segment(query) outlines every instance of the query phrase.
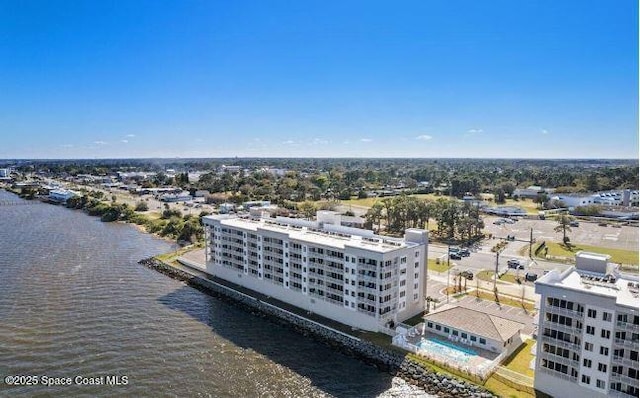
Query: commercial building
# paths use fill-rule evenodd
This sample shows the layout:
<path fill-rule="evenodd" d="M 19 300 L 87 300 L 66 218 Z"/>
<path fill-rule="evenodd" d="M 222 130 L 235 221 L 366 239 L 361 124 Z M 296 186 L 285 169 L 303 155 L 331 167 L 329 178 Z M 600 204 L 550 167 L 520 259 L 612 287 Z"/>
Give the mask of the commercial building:
<path fill-rule="evenodd" d="M 62 189 L 53 189 L 49 191 L 48 198 L 49 200 L 62 203 L 66 203 L 69 199 L 79 195 L 75 192 L 70 190 Z"/>
<path fill-rule="evenodd" d="M 551 271 L 536 282 L 536 293 L 541 294 L 541 301 L 539 315 L 535 381 L 535 389 L 555 397 L 575 396 L 594 397 L 638 397 L 639 370 L 638 353 L 639 349 L 638 276 L 622 274 L 607 263 L 608 256 L 582 252 L 576 256 L 576 266 L 563 272 Z"/>
<path fill-rule="evenodd" d="M 228 215 L 203 216 L 206 236 L 207 273 L 353 327 L 373 331 L 386 331 L 395 324 L 420 313 L 424 308 L 428 231 L 408 228 L 403 240 L 378 236 L 369 231 L 332 224 L 331 218 L 311 221 L 283 217 L 271 218 L 244 218 Z"/>

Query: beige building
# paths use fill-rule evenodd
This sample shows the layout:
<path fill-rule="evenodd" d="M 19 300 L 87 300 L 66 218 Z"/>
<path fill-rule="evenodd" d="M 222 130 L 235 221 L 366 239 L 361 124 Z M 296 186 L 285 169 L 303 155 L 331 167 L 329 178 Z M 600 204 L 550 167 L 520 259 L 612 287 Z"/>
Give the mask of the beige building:
<path fill-rule="evenodd" d="M 458 306 L 431 313 L 425 316 L 426 331 L 446 338 L 459 344 L 475 347 L 500 354 L 507 352 L 507 356 L 523 343 L 519 332 L 525 327 L 522 323 L 497 316 Z"/>

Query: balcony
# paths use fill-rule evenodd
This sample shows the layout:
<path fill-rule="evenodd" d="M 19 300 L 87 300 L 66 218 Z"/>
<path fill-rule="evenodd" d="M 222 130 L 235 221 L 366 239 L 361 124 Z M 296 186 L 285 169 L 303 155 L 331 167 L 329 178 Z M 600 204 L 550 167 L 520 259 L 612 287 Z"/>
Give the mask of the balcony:
<path fill-rule="evenodd" d="M 636 348 L 636 350 L 639 346 L 639 342 L 636 340 L 632 340 L 616 338 L 614 340 L 614 345 L 624 347 L 632 348 Z"/>
<path fill-rule="evenodd" d="M 576 344 L 566 341 L 553 338 L 549 336 L 543 335 L 541 336 L 543 341 L 553 345 L 565 348 L 578 352 L 582 351 L 580 345 Z"/>
<path fill-rule="evenodd" d="M 639 331 L 639 325 L 634 325 L 633 323 L 617 321 L 616 326 L 616 330 L 624 331 L 628 331 L 638 333 Z"/>
<path fill-rule="evenodd" d="M 555 330 L 564 332 L 569 333 L 573 335 L 580 336 L 582 335 L 582 330 L 583 329 L 572 326 L 568 326 L 563 324 L 550 322 L 551 321 L 545 321 L 543 326 L 542 329 L 547 328 L 555 329 Z"/>
<path fill-rule="evenodd" d="M 613 356 L 613 364 L 620 364 L 625 366 L 630 367 L 638 368 L 639 363 L 637 360 L 635 361 L 629 358 L 617 356 Z"/>
<path fill-rule="evenodd" d="M 619 382 L 634 386 L 637 386 L 640 380 L 629 377 L 626 375 L 622 374 L 612 373 L 610 376 L 610 382 Z"/>
<path fill-rule="evenodd" d="M 584 312 L 579 312 L 575 310 L 571 310 L 554 306 L 547 304 L 544 306 L 545 312 L 549 312 L 561 315 L 563 315 L 575 317 L 580 320 L 584 318 Z"/>

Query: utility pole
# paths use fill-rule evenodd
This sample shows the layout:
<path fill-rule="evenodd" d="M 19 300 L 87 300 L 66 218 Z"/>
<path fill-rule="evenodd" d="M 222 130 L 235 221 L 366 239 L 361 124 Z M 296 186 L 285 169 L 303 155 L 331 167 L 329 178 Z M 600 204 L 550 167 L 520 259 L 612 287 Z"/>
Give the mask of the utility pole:
<path fill-rule="evenodd" d="M 449 303 L 449 293 L 450 273 L 450 242 L 448 242 L 447 261 L 447 286 L 446 290 L 447 294 L 447 303 Z"/>
<path fill-rule="evenodd" d="M 495 267 L 494 284 L 493 288 L 494 292 L 496 291 L 497 287 L 498 271 L 499 261 L 499 257 L 500 251 L 496 251 L 496 260 Z"/>
<path fill-rule="evenodd" d="M 532 258 L 532 254 L 533 236 L 533 228 L 531 228 L 530 231 L 529 251 L 529 256 L 531 260 Z"/>

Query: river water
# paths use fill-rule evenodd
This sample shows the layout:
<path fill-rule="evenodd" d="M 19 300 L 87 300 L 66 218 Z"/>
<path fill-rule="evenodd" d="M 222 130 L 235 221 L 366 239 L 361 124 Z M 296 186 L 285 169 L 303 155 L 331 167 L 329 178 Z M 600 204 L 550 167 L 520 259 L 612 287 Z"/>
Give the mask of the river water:
<path fill-rule="evenodd" d="M 170 243 L 139 232 L 133 226 L 102 222 L 81 212 L 37 202 L 27 202 L 0 190 L 0 228 L 0 377 L 19 375 L 36 376 L 21 379 L 38 385 L 10 386 L 0 379 L 0 396 L 60 396 L 113 397 L 128 396 L 179 397 L 358 397 L 429 396 L 414 387 L 286 328 L 266 321 L 137 264 L 139 259 L 171 250 Z M 79 385 L 75 382 L 106 381 L 106 376 L 120 376 L 120 385 Z M 43 381 L 68 382 L 72 385 L 42 386 Z"/>

